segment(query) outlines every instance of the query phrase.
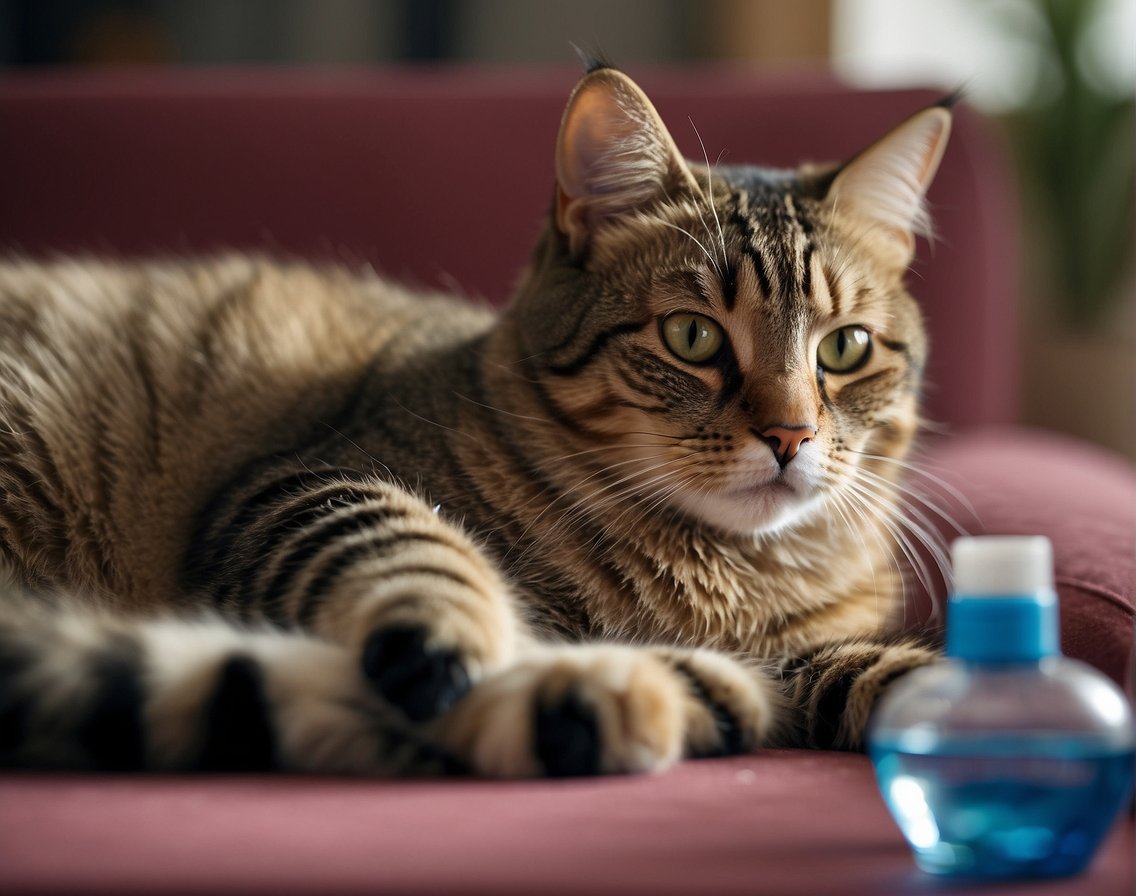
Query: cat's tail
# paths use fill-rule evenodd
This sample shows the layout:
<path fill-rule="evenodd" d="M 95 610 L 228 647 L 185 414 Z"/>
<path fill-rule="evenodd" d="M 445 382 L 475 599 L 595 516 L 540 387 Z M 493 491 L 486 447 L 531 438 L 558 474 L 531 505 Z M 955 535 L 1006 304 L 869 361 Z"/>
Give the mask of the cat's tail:
<path fill-rule="evenodd" d="M 460 764 L 432 745 L 370 692 L 354 656 L 344 649 L 296 633 L 243 629 L 217 617 L 186 619 L 134 619 L 59 602 L 0 597 L 0 766 L 89 770 L 194 770 L 249 771 L 274 769 L 349 774 L 435 774 L 460 770 Z"/>

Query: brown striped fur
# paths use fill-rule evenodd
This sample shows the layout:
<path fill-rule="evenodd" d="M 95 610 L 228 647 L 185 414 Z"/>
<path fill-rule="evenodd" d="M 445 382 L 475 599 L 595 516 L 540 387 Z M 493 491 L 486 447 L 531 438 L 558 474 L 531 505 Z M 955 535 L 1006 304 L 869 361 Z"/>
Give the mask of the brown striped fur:
<path fill-rule="evenodd" d="M 0 262 L 0 565 L 14 581 L 0 615 L 0 761 L 34 766 L 279 768 L 402 774 L 468 768 L 495 775 L 647 770 L 688 756 L 747 750 L 772 742 L 858 747 L 873 701 L 890 680 L 934 652 L 890 633 L 899 592 L 897 475 L 918 423 L 917 398 L 926 345 L 919 313 L 902 282 L 950 120 L 945 109 L 925 110 L 846 165 L 786 172 L 685 163 L 647 99 L 626 76 L 602 66 L 586 75 L 570 101 L 558 145 L 556 205 L 511 306 L 500 315 L 443 297 L 411 293 L 370 273 L 245 257 L 139 263 L 80 260 Z M 864 364 L 846 373 L 817 365 L 822 339 L 860 327 L 872 344 Z M 708 318 L 722 344 L 708 360 L 686 361 L 667 343 L 667 321 L 683 339 Z M 799 433 L 791 451 L 773 432 Z"/>

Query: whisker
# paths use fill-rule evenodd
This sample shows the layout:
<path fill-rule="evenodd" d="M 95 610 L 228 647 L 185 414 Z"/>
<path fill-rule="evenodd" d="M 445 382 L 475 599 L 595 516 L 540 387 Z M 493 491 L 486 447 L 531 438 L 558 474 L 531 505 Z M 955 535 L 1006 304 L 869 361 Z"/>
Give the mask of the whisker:
<path fill-rule="evenodd" d="M 709 251 L 704 244 L 684 228 L 660 218 L 656 217 L 655 221 L 663 226 L 679 232 L 686 236 L 697 245 L 715 269 L 721 276 L 721 270 L 715 257 Z"/>
<path fill-rule="evenodd" d="M 893 489 L 904 498 L 905 506 L 913 511 L 920 512 L 919 508 L 925 508 L 943 521 L 959 535 L 968 534 L 968 530 L 949 513 L 935 502 L 932 495 L 907 486 L 904 482 L 891 479 L 860 465 L 851 465 L 844 461 L 849 470 L 855 470 L 857 474 L 889 489 Z M 890 463 L 904 472 L 922 477 L 953 497 L 977 520 L 979 516 L 967 498 L 947 481 L 931 473 L 923 466 L 899 459 L 850 449 L 850 453 L 869 460 Z M 930 519 L 925 517 L 923 521 L 932 528 Z"/>
<path fill-rule="evenodd" d="M 408 408 L 404 405 L 395 397 L 393 401 L 396 406 L 410 416 L 429 425 L 455 434 L 472 441 L 476 441 L 476 437 L 471 434 L 426 417 L 419 413 Z"/>
<path fill-rule="evenodd" d="M 910 462 L 902 459 L 873 454 L 868 452 L 854 451 L 859 455 L 870 460 L 886 462 L 928 481 L 957 502 L 976 520 L 980 517 L 968 496 L 948 480 L 931 472 L 926 464 Z M 933 505 L 927 496 L 919 494 L 919 499 L 926 503 L 960 534 L 968 534 L 964 528 L 939 508 Z"/>
<path fill-rule="evenodd" d="M 938 532 L 924 515 L 917 515 L 918 523 L 910 519 L 911 508 L 907 507 L 905 512 L 885 516 L 882 509 L 889 506 L 887 495 L 879 491 L 879 486 L 858 477 L 859 471 L 854 471 L 845 479 L 844 486 L 861 499 L 865 506 L 882 525 L 886 526 L 905 556 L 910 567 L 932 602 L 933 620 L 938 614 L 938 603 L 936 597 L 935 579 L 922 554 L 916 547 L 916 542 L 925 548 L 929 557 L 945 580 L 949 582 L 949 567 L 944 543 Z"/>
<path fill-rule="evenodd" d="M 481 408 L 512 418 L 559 428 L 558 424 L 551 420 L 530 415 L 526 415 L 510 411 L 487 404 L 455 390 L 451 393 L 459 399 Z"/>
<path fill-rule="evenodd" d="M 676 479 L 669 474 L 654 479 L 650 484 L 667 479 L 672 479 L 668 486 L 650 497 L 632 493 L 633 501 L 613 522 L 618 525 L 625 531 L 634 531 L 638 526 L 661 506 L 669 501 L 676 492 L 691 485 L 698 474 L 692 470 Z M 599 547 L 599 537 L 601 533 L 597 533 L 591 540 L 588 556 L 591 557 Z M 628 514 L 634 514 L 631 519 L 627 520 Z"/>
<path fill-rule="evenodd" d="M 904 506 L 919 517 L 921 523 L 932 528 L 936 528 L 930 518 L 919 508 L 925 508 L 940 518 L 959 535 L 969 534 L 967 530 L 949 513 L 934 503 L 930 496 L 910 488 L 901 483 L 890 480 L 862 467 L 855 467 L 856 473 L 867 480 L 883 487 L 894 489 L 903 500 Z M 969 504 L 961 493 L 958 500 Z M 948 484 L 944 482 L 942 486 L 947 489 Z M 978 514 L 973 513 L 976 519 Z"/>
<path fill-rule="evenodd" d="M 687 117 L 690 123 L 702 150 L 707 171 L 707 181 L 706 192 L 704 197 L 711 210 L 718 232 L 719 241 L 722 252 L 722 262 L 728 269 L 728 258 L 723 229 L 713 200 L 712 177 L 712 169 L 709 162 L 705 145 L 700 134 L 691 117 Z"/>
<path fill-rule="evenodd" d="M 868 548 L 863 536 L 863 529 L 867 528 L 875 533 L 876 539 L 888 560 L 898 573 L 904 598 L 906 593 L 906 587 L 897 561 L 892 552 L 885 543 L 882 535 L 875 531 L 875 527 L 869 526 L 856 526 L 845 512 L 845 506 L 849 513 L 856 514 L 862 521 L 868 522 L 864 511 L 857 507 L 850 497 L 839 492 L 834 492 L 829 496 L 834 499 L 830 504 L 840 516 L 848 531 L 853 532 L 867 554 Z M 872 567 L 873 590 L 877 596 L 877 612 L 879 589 L 874 563 Z"/>
<path fill-rule="evenodd" d="M 340 430 L 328 423 L 321 421 L 323 426 L 345 441 L 358 451 L 372 463 L 372 474 L 376 469 L 381 467 L 385 472 L 387 481 L 393 482 L 397 482 L 398 478 L 394 474 L 388 466 Z M 302 460 L 301 461 L 305 468 L 310 470 Z"/>
<path fill-rule="evenodd" d="M 901 530 L 887 513 L 883 511 L 878 498 L 865 496 L 855 491 L 840 494 L 840 499 L 850 511 L 858 517 L 863 527 L 876 532 L 876 536 L 891 566 L 896 572 L 900 583 L 902 606 L 906 615 L 907 599 L 907 577 L 904 573 L 904 567 L 894 553 L 897 548 L 907 560 L 910 568 L 914 569 L 918 561 L 917 555 L 913 554 L 911 548 Z M 883 532 L 892 538 L 890 548 L 883 538 Z M 873 526 L 872 520 L 879 524 Z"/>
<path fill-rule="evenodd" d="M 626 466 L 636 466 L 652 462 L 652 458 L 632 457 L 597 468 L 555 496 L 526 526 L 518 542 L 523 542 L 530 531 L 560 502 L 566 501 L 567 505 L 557 522 L 562 527 L 567 525 L 567 529 L 559 530 L 565 535 L 570 535 L 583 525 L 586 519 L 606 510 L 638 491 L 651 488 L 654 484 L 666 478 L 668 473 L 657 474 L 699 452 L 695 451 L 675 457 L 668 457 L 665 453 L 657 456 L 665 459 L 649 467 L 633 471 L 632 475 L 624 475 L 596 489 L 585 489 L 587 485 L 599 477 Z M 527 555 L 523 552 L 518 559 L 522 559 Z M 664 449 L 671 446 L 656 446 Z"/>
<path fill-rule="evenodd" d="M 903 483 L 880 475 L 862 466 L 851 464 L 841 458 L 835 458 L 841 465 L 839 480 L 849 499 L 855 498 L 855 503 L 863 506 L 888 531 L 896 546 L 904 555 L 907 565 L 931 600 L 931 623 L 939 619 L 941 603 L 937 589 L 937 580 L 926 563 L 925 556 L 933 563 L 942 579 L 949 588 L 950 574 L 944 538 L 924 508 L 938 515 L 952 525 L 957 525 L 945 511 L 938 507 L 926 496 L 909 488 Z M 899 469 L 906 467 L 916 472 L 923 472 L 913 465 L 893 458 L 880 457 L 881 460 L 894 460 Z M 852 452 L 859 456 L 874 457 L 865 452 Z"/>

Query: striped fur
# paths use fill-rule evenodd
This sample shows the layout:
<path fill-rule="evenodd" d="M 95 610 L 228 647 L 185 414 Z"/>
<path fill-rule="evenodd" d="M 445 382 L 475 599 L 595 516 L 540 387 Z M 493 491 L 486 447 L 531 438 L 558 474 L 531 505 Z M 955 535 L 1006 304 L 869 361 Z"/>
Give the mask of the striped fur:
<path fill-rule="evenodd" d="M 65 768 L 281 769 L 366 774 L 574 774 L 658 769 L 680 758 L 751 750 L 769 742 L 856 749 L 877 695 L 899 674 L 934 657 L 934 649 L 892 633 L 901 581 L 900 470 L 914 432 L 926 337 L 902 278 L 949 121 L 941 108 L 915 117 L 841 169 L 710 168 L 683 161 L 649 101 L 627 77 L 601 65 L 585 76 L 569 103 L 559 145 L 557 203 L 511 306 L 500 315 L 440 296 L 413 294 L 370 273 L 243 257 L 140 263 L 73 260 L 0 262 L 0 568 L 11 580 L 0 600 L 0 764 Z M 665 321 L 693 314 L 722 339 L 712 356 L 690 363 L 667 343 Z M 844 327 L 867 333 L 871 349 L 848 371 L 818 365 L 819 342 Z M 803 431 L 791 457 L 770 431 Z"/>

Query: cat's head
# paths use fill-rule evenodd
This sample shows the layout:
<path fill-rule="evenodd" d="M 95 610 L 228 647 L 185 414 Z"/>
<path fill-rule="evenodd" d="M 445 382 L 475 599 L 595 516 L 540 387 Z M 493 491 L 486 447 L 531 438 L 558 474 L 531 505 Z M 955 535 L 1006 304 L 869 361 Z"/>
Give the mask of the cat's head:
<path fill-rule="evenodd" d="M 564 435 L 560 476 L 597 500 L 671 508 L 719 529 L 739 533 L 771 531 L 827 506 L 848 514 L 879 486 L 871 456 L 900 457 L 918 426 L 918 397 L 927 344 L 919 311 L 902 284 L 917 234 L 928 228 L 923 197 L 944 152 L 951 116 L 942 106 L 923 110 L 844 164 L 787 171 L 686 162 L 649 100 L 626 75 L 601 67 L 582 78 L 565 110 L 556 152 L 557 190 L 549 226 L 512 310 L 529 379 Z"/>

